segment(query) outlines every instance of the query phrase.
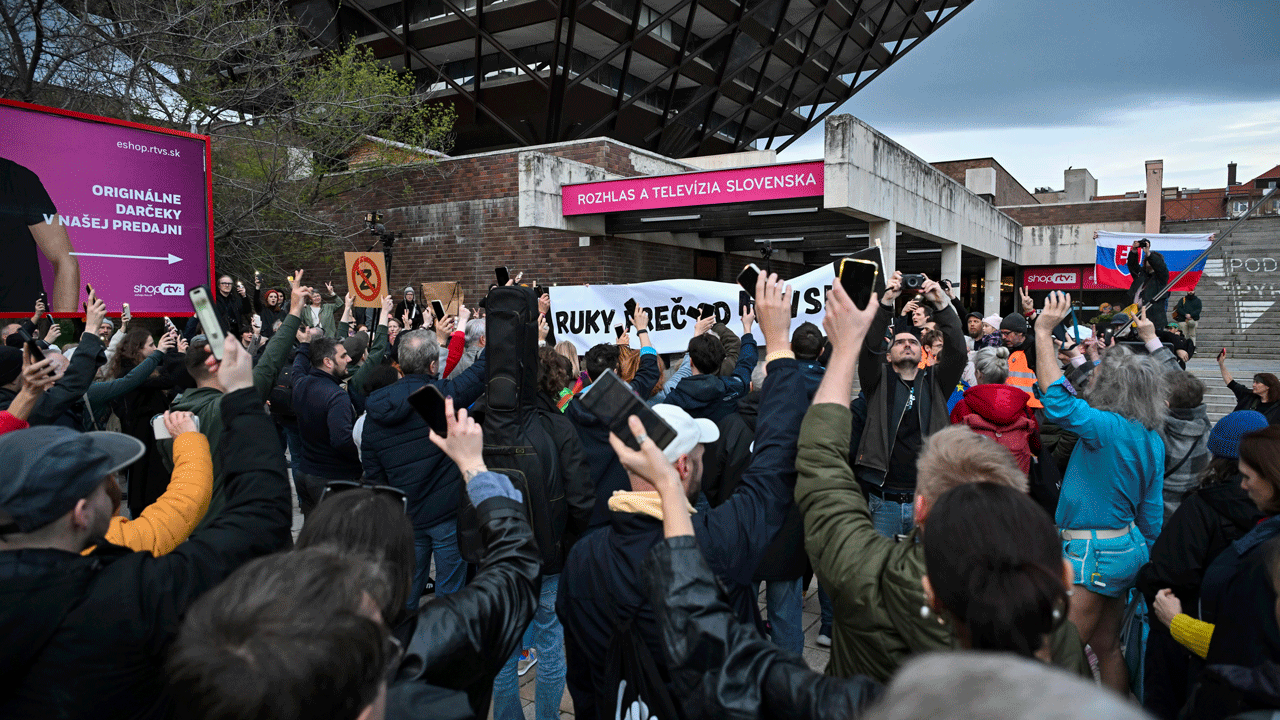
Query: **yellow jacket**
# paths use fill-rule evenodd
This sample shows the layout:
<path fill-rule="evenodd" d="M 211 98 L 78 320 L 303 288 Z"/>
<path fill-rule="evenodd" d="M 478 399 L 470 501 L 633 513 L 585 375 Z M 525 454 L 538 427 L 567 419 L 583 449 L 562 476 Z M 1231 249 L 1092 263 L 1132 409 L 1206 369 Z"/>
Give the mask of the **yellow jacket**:
<path fill-rule="evenodd" d="M 169 553 L 189 537 L 208 510 L 212 489 L 213 474 L 211 453 L 207 438 L 199 432 L 186 432 L 175 438 L 173 446 L 174 467 L 167 490 L 136 519 L 130 520 L 118 515 L 112 518 L 105 537 L 107 541 L 137 551 L 146 551 L 158 556 Z"/>

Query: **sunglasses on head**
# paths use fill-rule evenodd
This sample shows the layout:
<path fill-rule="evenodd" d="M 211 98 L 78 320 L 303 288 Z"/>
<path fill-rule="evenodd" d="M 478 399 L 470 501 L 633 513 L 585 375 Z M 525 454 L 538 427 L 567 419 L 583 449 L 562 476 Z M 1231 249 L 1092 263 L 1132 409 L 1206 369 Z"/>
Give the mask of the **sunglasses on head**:
<path fill-rule="evenodd" d="M 351 490 L 364 489 L 386 496 L 400 503 L 407 514 L 407 494 L 400 489 L 385 485 L 345 480 L 332 480 L 327 483 L 320 499 L 321 503 L 332 495 Z"/>

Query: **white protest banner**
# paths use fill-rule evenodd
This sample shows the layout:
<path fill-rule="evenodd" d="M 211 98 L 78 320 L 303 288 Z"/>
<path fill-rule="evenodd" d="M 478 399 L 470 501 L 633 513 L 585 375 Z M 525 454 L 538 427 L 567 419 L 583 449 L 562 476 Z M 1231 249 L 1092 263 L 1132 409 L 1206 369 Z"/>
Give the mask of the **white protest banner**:
<path fill-rule="evenodd" d="M 686 278 L 621 285 L 558 286 L 550 288 L 553 329 L 557 341 L 571 341 L 582 354 L 594 345 L 615 342 L 614 326 L 625 323 L 625 304 L 630 298 L 649 312 L 649 340 L 658 353 L 681 353 L 686 351 L 698 313 L 698 304 L 707 303 L 715 306 L 717 321 L 725 323 L 737 334 L 743 334 L 738 311 L 739 285 Z M 821 326 L 825 313 L 826 293 L 835 278 L 832 266 L 825 266 L 787 281 L 795 291 L 792 300 L 792 330 L 807 321 Z M 753 335 L 759 345 L 765 342 L 757 327 L 753 325 Z M 631 346 L 640 348 L 637 335 L 632 331 Z"/>

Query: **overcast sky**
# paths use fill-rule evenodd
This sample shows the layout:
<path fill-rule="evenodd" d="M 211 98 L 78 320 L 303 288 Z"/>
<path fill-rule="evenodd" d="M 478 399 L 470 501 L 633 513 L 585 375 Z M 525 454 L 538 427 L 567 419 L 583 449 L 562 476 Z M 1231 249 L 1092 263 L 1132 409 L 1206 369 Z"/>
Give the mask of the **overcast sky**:
<path fill-rule="evenodd" d="M 1063 171 L 1071 166 L 1088 168 L 1097 179 L 1099 195 L 1144 189 L 1143 161 L 1163 158 L 1165 186 L 1223 187 L 1228 161 L 1239 163 L 1238 180 L 1245 181 L 1280 163 L 1280 3 L 1270 0 L 1169 0 L 1151 3 L 1110 0 L 976 0 L 835 112 L 857 116 L 929 162 L 993 156 L 1030 191 L 1037 186 L 1063 187 Z M 821 124 L 781 154 L 784 161 L 822 157 Z"/>

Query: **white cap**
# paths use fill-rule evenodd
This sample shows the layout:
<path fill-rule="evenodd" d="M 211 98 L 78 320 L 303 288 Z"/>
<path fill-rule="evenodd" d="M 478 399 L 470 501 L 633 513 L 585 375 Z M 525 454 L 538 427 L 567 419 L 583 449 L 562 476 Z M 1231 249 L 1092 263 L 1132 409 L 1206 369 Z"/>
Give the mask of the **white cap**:
<path fill-rule="evenodd" d="M 717 425 L 709 419 L 695 419 L 684 410 L 674 405 L 666 404 L 658 404 L 652 408 L 676 433 L 676 437 L 667 446 L 663 452 L 667 460 L 674 463 L 679 457 L 692 451 L 697 444 L 714 442 L 719 439 L 720 435 Z"/>

